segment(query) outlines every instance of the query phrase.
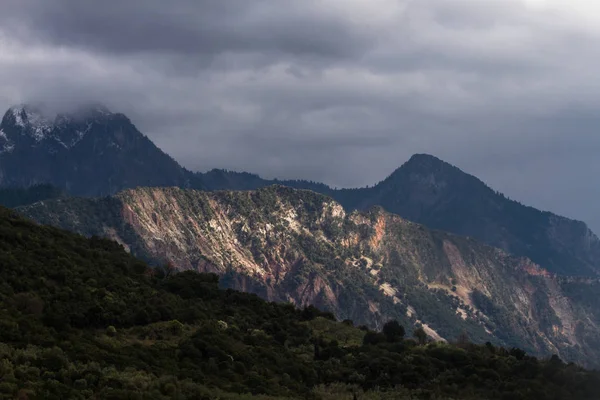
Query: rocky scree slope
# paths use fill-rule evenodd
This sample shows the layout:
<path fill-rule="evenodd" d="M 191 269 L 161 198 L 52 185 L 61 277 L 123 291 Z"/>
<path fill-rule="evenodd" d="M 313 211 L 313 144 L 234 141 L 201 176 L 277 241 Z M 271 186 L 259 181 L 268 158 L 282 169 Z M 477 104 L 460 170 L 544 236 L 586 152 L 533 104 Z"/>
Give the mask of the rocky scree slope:
<path fill-rule="evenodd" d="M 41 108 L 29 105 L 11 107 L 5 114 L 0 124 L 0 187 L 27 187 L 38 184 L 50 184 L 73 195 L 92 196 L 113 194 L 123 189 L 139 186 L 163 186 L 201 187 L 194 175 L 180 166 L 176 161 L 156 147 L 146 136 L 139 132 L 125 115 L 111 112 L 103 106 L 89 105 L 67 114 L 46 115 Z"/>
<path fill-rule="evenodd" d="M 511 255 L 468 238 L 431 230 L 376 207 L 368 211 L 347 213 L 341 205 L 328 197 L 309 191 L 274 186 L 254 191 L 230 192 L 204 192 L 174 188 L 142 188 L 124 191 L 115 196 L 98 199 L 55 199 L 20 208 L 19 212 L 41 223 L 53 225 L 84 234 L 111 237 L 133 254 L 158 264 L 168 264 L 176 269 L 218 273 L 223 286 L 256 293 L 269 300 L 288 301 L 300 306 L 311 304 L 333 312 L 339 318 L 379 328 L 391 317 L 408 327 L 421 326 L 436 340 L 453 340 L 465 331 L 476 342 L 489 341 L 507 346 L 517 346 L 537 355 L 557 354 L 566 359 L 594 366 L 600 365 L 600 315 L 594 307 L 600 285 L 596 279 L 558 278 L 528 259 Z"/>

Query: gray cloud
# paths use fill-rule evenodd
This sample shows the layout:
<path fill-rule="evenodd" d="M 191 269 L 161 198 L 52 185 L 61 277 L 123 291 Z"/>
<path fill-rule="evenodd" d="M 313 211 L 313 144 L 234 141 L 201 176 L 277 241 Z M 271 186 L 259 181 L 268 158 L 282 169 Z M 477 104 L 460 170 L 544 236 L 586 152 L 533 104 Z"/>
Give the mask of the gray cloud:
<path fill-rule="evenodd" d="M 371 44 L 372 38 L 349 21 L 315 0 L 284 2 L 269 0 L 248 1 L 242 0 L 219 1 L 215 0 L 180 0 L 173 2 L 165 2 L 161 0 L 108 0 L 100 4 L 91 0 L 55 0 L 50 2 L 38 0 L 9 0 L 11 12 L 5 18 L 17 25 L 27 23 L 32 29 L 34 35 L 56 45 L 64 45 L 118 54 L 145 53 L 162 53 L 183 55 L 187 58 L 212 56 L 226 52 L 250 53 L 255 52 L 279 53 L 329 58 L 354 57 Z"/>
<path fill-rule="evenodd" d="M 587 221 L 600 232 L 600 186 L 595 183 L 600 167 L 600 137 L 595 131 L 599 125 L 600 83 L 596 78 L 600 55 L 596 50 L 600 42 L 599 7 L 583 0 L 509 1 L 425 0 L 255 0 L 179 0 L 168 2 L 153 0 L 104 1 L 82 0 L 4 0 L 0 17 L 0 107 L 23 101 L 46 101 L 60 108 L 87 101 L 100 101 L 129 115 L 141 130 L 188 168 L 202 170 L 217 167 L 257 172 L 268 177 L 316 179 L 337 186 L 356 186 L 376 183 L 417 152 L 432 153 L 476 175 L 516 200 Z"/>

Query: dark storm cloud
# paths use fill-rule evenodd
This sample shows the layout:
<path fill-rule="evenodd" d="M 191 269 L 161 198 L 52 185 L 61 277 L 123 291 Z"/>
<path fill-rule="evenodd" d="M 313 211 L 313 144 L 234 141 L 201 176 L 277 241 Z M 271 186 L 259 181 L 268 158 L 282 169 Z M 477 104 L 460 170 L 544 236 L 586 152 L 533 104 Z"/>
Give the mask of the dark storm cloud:
<path fill-rule="evenodd" d="M 187 57 L 200 56 L 209 56 L 226 52 L 273 52 L 324 57 L 348 57 L 355 56 L 368 47 L 372 39 L 335 13 L 319 6 L 320 1 L 310 0 L 299 2 L 271 0 L 248 1 L 244 0 L 180 0 L 176 1 L 150 0 L 110 0 L 99 2 L 92 0 L 8 0 L 11 5 L 6 19 L 18 24 L 25 22 L 41 37 L 57 45 L 70 45 L 88 49 L 125 54 L 141 52 L 159 52 L 183 54 Z"/>
<path fill-rule="evenodd" d="M 216 167 L 253 171 L 269 177 L 319 179 L 335 186 L 369 185 L 383 178 L 416 152 L 433 153 L 475 174 L 514 199 L 588 221 L 600 232 L 599 186 L 594 183 L 600 168 L 600 136 L 595 131 L 599 125 L 600 83 L 596 78 L 600 57 L 600 8 L 586 0 L 417 0 L 166 0 L 3 0 L 0 12 L 0 108 L 21 101 L 44 101 L 62 109 L 87 101 L 104 101 L 110 108 L 124 112 L 155 142 L 189 168 L 203 170 Z"/>

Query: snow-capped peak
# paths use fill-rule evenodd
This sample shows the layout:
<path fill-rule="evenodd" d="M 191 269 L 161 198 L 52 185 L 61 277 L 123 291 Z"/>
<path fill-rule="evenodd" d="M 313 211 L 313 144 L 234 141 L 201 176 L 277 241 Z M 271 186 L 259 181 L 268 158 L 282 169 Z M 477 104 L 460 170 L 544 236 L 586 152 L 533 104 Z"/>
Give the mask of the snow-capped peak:
<path fill-rule="evenodd" d="M 57 107 L 49 107 L 42 105 L 22 104 L 11 107 L 6 113 L 0 128 L 10 128 L 3 131 L 12 133 L 4 141 L 0 136 L 0 141 L 11 144 L 16 139 L 15 134 L 31 138 L 37 143 L 53 141 L 66 148 L 70 148 L 77 144 L 90 130 L 93 123 L 99 122 L 114 115 L 109 109 L 100 103 L 84 103 L 72 108 L 67 112 L 59 112 Z M 52 108 L 56 110 L 51 112 Z"/>
<path fill-rule="evenodd" d="M 9 108 L 14 118 L 15 125 L 27 129 L 33 138 L 37 141 L 42 141 L 52 129 L 54 125 L 54 119 L 44 114 L 37 108 L 27 105 L 20 105 Z"/>

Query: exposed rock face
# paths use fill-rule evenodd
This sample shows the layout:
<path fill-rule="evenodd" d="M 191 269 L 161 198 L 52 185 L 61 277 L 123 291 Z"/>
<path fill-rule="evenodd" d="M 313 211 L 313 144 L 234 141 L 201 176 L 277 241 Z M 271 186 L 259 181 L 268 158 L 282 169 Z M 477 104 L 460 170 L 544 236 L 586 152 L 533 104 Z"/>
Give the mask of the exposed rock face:
<path fill-rule="evenodd" d="M 138 256 L 163 264 L 168 262 L 177 268 L 216 272 L 222 275 L 222 285 L 256 293 L 270 300 L 292 302 L 298 305 L 312 304 L 332 311 L 340 318 L 379 327 L 388 319 L 395 318 L 408 327 L 421 323 L 435 339 L 453 340 L 465 329 L 473 340 L 518 346 L 540 355 L 558 354 L 562 357 L 589 365 L 600 365 L 600 314 L 595 307 L 600 286 L 596 279 L 559 278 L 528 259 L 509 255 L 501 250 L 483 245 L 471 239 L 428 229 L 377 208 L 364 212 L 347 213 L 340 204 L 329 198 L 312 192 L 274 186 L 255 191 L 237 192 L 203 192 L 173 188 L 142 188 L 121 192 L 117 196 L 101 199 L 65 199 L 51 200 L 20 208 L 20 212 L 40 222 L 55 225 L 89 235 L 105 235 L 117 240 Z"/>
<path fill-rule="evenodd" d="M 312 190 L 330 196 L 342 204 L 347 211 L 366 210 L 376 205 L 409 220 L 420 223 L 432 228 L 472 237 L 482 242 L 502 249 L 512 254 L 528 257 L 549 271 L 567 276 L 600 276 L 600 240 L 583 222 L 571 220 L 548 212 L 543 212 L 511 200 L 490 188 L 478 179 L 449 164 L 429 155 L 420 154 L 414 156 L 387 178 L 376 185 L 368 188 L 335 190 L 318 183 L 303 181 L 270 181 L 251 174 L 215 170 L 200 175 L 208 188 L 223 189 L 255 189 L 277 183 L 292 187 Z"/>
<path fill-rule="evenodd" d="M 190 186 L 196 178 L 159 149 L 146 136 L 142 135 L 125 115 L 111 112 L 102 106 L 88 106 L 69 114 L 47 115 L 40 109 L 29 105 L 14 106 L 6 112 L 0 124 L 0 186 L 28 187 L 37 184 L 51 184 L 74 195 L 109 195 L 123 189 L 142 185 L 151 186 L 167 185 Z"/>

